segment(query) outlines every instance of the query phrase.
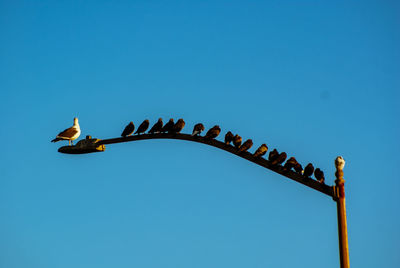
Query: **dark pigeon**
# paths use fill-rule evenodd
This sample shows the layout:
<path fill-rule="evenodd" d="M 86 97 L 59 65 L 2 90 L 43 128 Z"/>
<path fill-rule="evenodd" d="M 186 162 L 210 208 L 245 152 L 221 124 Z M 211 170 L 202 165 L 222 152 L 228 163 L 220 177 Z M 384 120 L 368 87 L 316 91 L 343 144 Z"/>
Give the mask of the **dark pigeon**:
<path fill-rule="evenodd" d="M 256 151 L 255 150 L 254 157 L 260 157 L 266 154 L 268 150 L 268 148 L 266 144 L 262 144 Z"/>
<path fill-rule="evenodd" d="M 253 143 L 251 139 L 246 140 L 240 147 L 239 146 L 238 153 L 240 153 L 246 151 L 252 147 Z"/>
<path fill-rule="evenodd" d="M 149 119 L 148 121 L 147 119 L 143 121 L 140 125 L 135 133 L 136 134 L 144 133 L 148 128 L 149 126 Z"/>
<path fill-rule="evenodd" d="M 183 119 L 179 119 L 171 129 L 169 132 L 178 133 L 184 128 L 185 124 L 184 120 Z"/>
<path fill-rule="evenodd" d="M 204 131 L 205 128 L 203 124 L 201 123 L 199 123 L 195 125 L 193 129 L 192 136 L 199 135 L 200 135 L 201 132 Z"/>
<path fill-rule="evenodd" d="M 225 140 L 224 138 L 225 144 L 229 145 L 233 140 L 234 136 L 231 131 L 228 131 L 225 136 Z"/>
<path fill-rule="evenodd" d="M 164 126 L 161 130 L 162 133 L 163 131 L 163 133 L 171 131 L 172 127 L 176 124 L 174 124 L 174 120 L 172 117 Z"/>
<path fill-rule="evenodd" d="M 271 163 L 275 161 L 279 155 L 279 152 L 275 149 L 269 153 L 269 155 L 268 159 Z"/>
<path fill-rule="evenodd" d="M 205 136 L 205 138 L 208 138 L 213 139 L 217 137 L 220 133 L 221 130 L 219 126 L 217 125 L 215 125 L 215 126 L 208 130 Z"/>
<path fill-rule="evenodd" d="M 160 132 L 162 130 L 163 124 L 162 118 L 159 118 L 158 120 L 153 126 L 150 130 L 149 133 L 154 134 L 152 133 Z"/>
<path fill-rule="evenodd" d="M 130 136 L 134 131 L 135 127 L 133 123 L 134 122 L 130 122 L 125 128 L 122 133 L 121 136 L 123 137 Z"/>
<path fill-rule="evenodd" d="M 318 168 L 316 168 L 314 172 L 314 175 L 318 182 L 323 183 L 324 185 L 325 181 L 324 172 L 322 171 Z"/>
<path fill-rule="evenodd" d="M 238 135 L 236 134 L 233 139 L 233 143 L 236 148 L 239 148 L 242 142 L 242 138 Z"/>
<path fill-rule="evenodd" d="M 274 165 L 280 165 L 286 160 L 287 156 L 288 155 L 284 152 L 280 153 L 274 161 L 273 160 L 271 164 Z"/>
<path fill-rule="evenodd" d="M 284 169 L 289 170 L 290 170 L 298 163 L 296 159 L 294 158 L 296 157 L 290 157 L 286 162 L 284 165 Z"/>
<path fill-rule="evenodd" d="M 314 170 L 314 166 L 310 163 L 309 164 L 308 163 L 304 169 L 304 173 L 302 174 L 306 177 L 310 177 L 313 174 Z"/>

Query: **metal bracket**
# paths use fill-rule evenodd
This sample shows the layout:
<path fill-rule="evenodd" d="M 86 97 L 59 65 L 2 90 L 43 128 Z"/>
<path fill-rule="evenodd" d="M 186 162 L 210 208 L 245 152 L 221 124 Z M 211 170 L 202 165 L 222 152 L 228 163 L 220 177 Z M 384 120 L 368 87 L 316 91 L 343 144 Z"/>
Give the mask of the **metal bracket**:
<path fill-rule="evenodd" d="M 97 144 L 102 140 L 94 138 L 93 137 L 93 140 L 91 136 L 86 136 L 86 139 L 82 140 L 79 141 L 76 145 L 68 146 L 63 146 L 58 149 L 58 152 L 68 154 L 82 154 L 96 152 L 102 152 L 106 149 L 104 144 Z"/>

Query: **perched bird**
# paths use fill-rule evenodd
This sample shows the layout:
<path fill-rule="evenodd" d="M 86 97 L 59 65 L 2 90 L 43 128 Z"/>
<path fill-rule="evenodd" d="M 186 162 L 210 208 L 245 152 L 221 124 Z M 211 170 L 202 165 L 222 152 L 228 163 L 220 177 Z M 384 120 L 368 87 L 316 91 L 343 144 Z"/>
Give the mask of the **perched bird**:
<path fill-rule="evenodd" d="M 335 160 L 335 165 L 338 170 L 343 170 L 343 169 L 345 165 L 345 161 L 343 157 L 342 156 L 338 156 Z"/>
<path fill-rule="evenodd" d="M 174 120 L 172 117 L 164 126 L 161 130 L 160 132 L 164 132 L 162 133 L 169 132 L 171 130 L 174 125 Z"/>
<path fill-rule="evenodd" d="M 274 161 L 271 162 L 272 165 L 280 165 L 286 160 L 287 156 L 288 155 L 284 152 L 283 152 L 279 154 Z"/>
<path fill-rule="evenodd" d="M 297 172 L 295 173 L 301 174 L 303 170 L 302 165 L 300 163 L 296 163 L 293 168 L 295 168 L 293 169 Z"/>
<path fill-rule="evenodd" d="M 284 169 L 289 170 L 290 170 L 294 167 L 295 167 L 296 164 L 298 164 L 297 159 L 296 161 L 295 157 L 290 157 L 286 162 L 284 166 Z"/>
<path fill-rule="evenodd" d="M 279 152 L 275 149 L 269 153 L 269 154 L 268 160 L 271 162 L 275 161 L 278 157 L 279 156 Z"/>
<path fill-rule="evenodd" d="M 148 128 L 149 126 L 149 119 L 148 121 L 147 119 L 143 121 L 139 126 L 135 133 L 136 134 L 144 133 Z"/>
<path fill-rule="evenodd" d="M 207 138 L 213 139 L 217 137 L 220 133 L 221 130 L 219 126 L 217 125 L 215 125 L 215 126 L 210 129 L 209 129 L 204 137 Z"/>
<path fill-rule="evenodd" d="M 73 145 L 73 140 L 77 139 L 80 135 L 81 133 L 80 127 L 78 122 L 78 118 L 74 118 L 74 123 L 72 127 L 66 129 L 58 134 L 55 139 L 54 139 L 50 142 L 56 142 L 62 140 L 67 140 L 69 141 L 69 145 Z"/>
<path fill-rule="evenodd" d="M 345 165 L 345 161 L 342 156 L 338 156 L 335 160 L 336 171 L 335 174 L 336 178 L 340 181 L 337 182 L 340 182 L 343 178 L 343 169 Z"/>
<path fill-rule="evenodd" d="M 325 181 L 324 172 L 322 171 L 318 168 L 316 168 L 314 172 L 314 175 L 318 182 L 323 183 L 324 185 Z"/>
<path fill-rule="evenodd" d="M 152 133 L 159 132 L 160 132 L 163 126 L 163 123 L 162 118 L 159 118 L 158 120 L 153 126 L 150 130 L 149 133 L 154 134 Z"/>
<path fill-rule="evenodd" d="M 122 133 L 121 136 L 123 137 L 130 136 L 134 131 L 135 127 L 133 123 L 134 122 L 130 122 L 125 128 Z"/>
<path fill-rule="evenodd" d="M 185 124 L 184 120 L 183 119 L 179 119 L 171 129 L 169 132 L 178 133 L 184 128 Z"/>
<path fill-rule="evenodd" d="M 304 169 L 303 175 L 306 177 L 310 177 L 313 173 L 314 171 L 314 167 L 310 162 L 309 165 L 308 163 Z"/>
<path fill-rule="evenodd" d="M 239 148 L 242 142 L 242 138 L 237 134 L 236 134 L 233 139 L 233 143 L 236 148 Z"/>
<path fill-rule="evenodd" d="M 266 144 L 263 144 L 255 151 L 254 156 L 255 157 L 260 157 L 264 155 L 265 155 L 268 150 L 268 148 Z"/>
<path fill-rule="evenodd" d="M 239 146 L 238 153 L 240 153 L 246 151 L 252 147 L 253 143 L 251 139 L 246 140 L 240 147 Z"/>
<path fill-rule="evenodd" d="M 201 132 L 204 131 L 205 128 L 203 124 L 201 123 L 199 123 L 195 125 L 193 129 L 192 136 L 199 135 L 200 135 Z"/>
<path fill-rule="evenodd" d="M 231 131 L 228 131 L 225 135 L 224 142 L 225 140 L 225 144 L 229 145 L 233 140 L 234 136 Z"/>

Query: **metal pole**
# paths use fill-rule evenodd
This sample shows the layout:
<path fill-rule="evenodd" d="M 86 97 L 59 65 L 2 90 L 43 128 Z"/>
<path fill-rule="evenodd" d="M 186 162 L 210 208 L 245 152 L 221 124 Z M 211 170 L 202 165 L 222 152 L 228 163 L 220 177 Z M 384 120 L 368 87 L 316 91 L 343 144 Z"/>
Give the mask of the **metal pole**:
<path fill-rule="evenodd" d="M 343 169 L 345 162 L 343 158 L 339 156 L 335 159 L 336 170 L 337 170 L 335 174 L 336 178 L 336 199 L 337 205 L 338 227 L 339 244 L 340 262 L 340 268 L 350 268 L 349 257 L 348 243 L 347 224 L 346 213 L 345 198 L 345 194 L 344 185 L 345 181 L 343 178 Z"/>
<path fill-rule="evenodd" d="M 272 165 L 270 161 L 261 157 L 255 157 L 251 152 L 238 152 L 237 148 L 215 139 L 209 139 L 199 136 L 193 136 L 189 134 L 173 133 L 158 133 L 154 134 L 146 134 L 100 140 L 101 139 L 93 139 L 88 135 L 85 140 L 80 140 L 75 146 L 63 146 L 57 150 L 62 153 L 73 154 L 79 154 L 97 152 L 101 152 L 105 150 L 105 145 L 110 144 L 149 139 L 177 139 L 197 142 L 213 146 L 231 153 L 248 160 L 263 167 L 271 170 L 293 180 L 303 184 L 315 190 L 317 190 L 332 197 L 337 204 L 338 228 L 339 242 L 340 264 L 341 268 L 350 268 L 349 258 L 347 227 L 345 200 L 345 195 L 343 174 L 343 170 L 345 163 L 344 159 L 340 156 L 336 158 L 335 162 L 336 168 L 336 186 L 329 186 L 316 180 L 312 180 L 299 172 L 295 172 L 280 165 Z"/>

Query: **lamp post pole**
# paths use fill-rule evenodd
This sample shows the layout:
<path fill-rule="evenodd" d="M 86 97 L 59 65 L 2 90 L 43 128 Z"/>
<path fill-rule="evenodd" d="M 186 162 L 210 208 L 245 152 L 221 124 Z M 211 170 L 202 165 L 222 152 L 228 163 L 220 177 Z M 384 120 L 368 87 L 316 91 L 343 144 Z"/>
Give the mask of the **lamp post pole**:
<path fill-rule="evenodd" d="M 196 142 L 206 144 L 224 150 L 277 173 L 320 192 L 332 197 L 337 204 L 338 229 L 339 243 L 340 268 L 350 268 L 349 259 L 346 213 L 345 202 L 345 197 L 343 173 L 343 169 L 345 162 L 343 158 L 339 156 L 335 161 L 336 171 L 335 175 L 336 177 L 335 186 L 329 186 L 305 176 L 301 173 L 295 172 L 280 165 L 274 165 L 267 159 L 260 157 L 256 157 L 251 153 L 246 151 L 239 153 L 236 148 L 215 139 L 209 139 L 199 136 L 194 136 L 186 134 L 155 133 L 157 134 L 146 134 L 99 140 L 101 139 L 93 139 L 88 135 L 85 140 L 80 140 L 75 146 L 63 146 L 57 150 L 62 153 L 73 154 L 82 154 L 96 152 L 103 152 L 105 149 L 105 145 L 133 141 L 151 139 L 177 139 Z"/>
<path fill-rule="evenodd" d="M 337 179 L 335 181 L 336 185 L 335 187 L 337 208 L 338 226 L 339 245 L 340 261 L 340 268 L 350 268 L 349 257 L 348 243 L 347 224 L 346 214 L 345 197 L 345 192 L 344 185 L 345 181 L 343 178 L 343 172 L 344 162 L 343 158 L 339 157 L 335 159 L 336 171 L 335 175 Z"/>

